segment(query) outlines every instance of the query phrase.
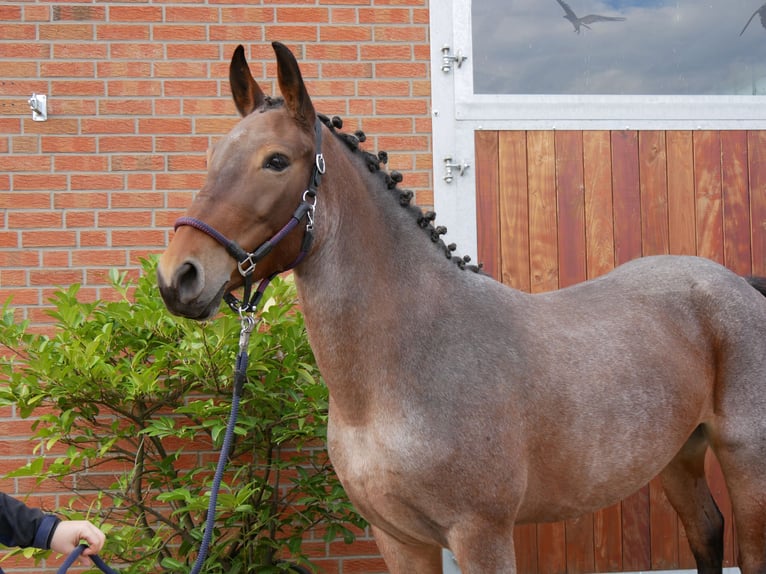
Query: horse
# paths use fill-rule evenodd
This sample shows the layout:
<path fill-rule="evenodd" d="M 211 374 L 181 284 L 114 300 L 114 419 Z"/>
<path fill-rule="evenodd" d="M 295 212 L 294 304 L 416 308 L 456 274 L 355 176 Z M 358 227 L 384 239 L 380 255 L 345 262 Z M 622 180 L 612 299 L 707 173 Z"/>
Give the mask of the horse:
<path fill-rule="evenodd" d="M 241 119 L 211 150 L 206 183 L 193 200 L 157 265 L 158 290 L 170 312 L 199 320 L 214 318 L 224 294 L 292 268 L 310 343 L 330 394 L 327 445 L 332 463 L 353 504 L 368 521 L 390 573 L 441 574 L 442 548 L 450 548 L 463 574 L 512 574 L 516 571 L 513 538 L 514 525 L 573 518 L 617 502 L 660 475 L 667 497 L 683 522 L 699 572 L 714 573 L 722 570 L 723 520 L 704 477 L 704 456 L 710 446 L 720 463 L 732 501 L 743 574 L 766 573 L 766 281 L 742 278 L 713 261 L 690 256 L 658 256 L 635 259 L 600 277 L 561 290 L 532 295 L 501 284 L 446 246 L 433 215 L 412 204 L 412 192 L 400 188 L 401 176 L 384 168 L 384 156 L 363 150 L 363 134 L 340 131 L 341 123 L 316 112 L 293 53 L 274 41 L 279 96 L 267 96 L 252 76 L 241 45 L 233 53 L 229 72 L 232 95 Z"/>

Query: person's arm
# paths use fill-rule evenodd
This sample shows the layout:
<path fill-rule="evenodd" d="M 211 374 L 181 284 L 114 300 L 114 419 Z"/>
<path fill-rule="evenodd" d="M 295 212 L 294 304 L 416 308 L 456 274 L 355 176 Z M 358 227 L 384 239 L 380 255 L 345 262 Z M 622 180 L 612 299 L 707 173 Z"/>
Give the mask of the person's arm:
<path fill-rule="evenodd" d="M 0 543 L 13 547 L 33 547 L 45 549 L 50 548 L 51 537 L 61 521 L 58 517 L 44 513 L 36 508 L 31 508 L 19 500 L 0 492 Z"/>

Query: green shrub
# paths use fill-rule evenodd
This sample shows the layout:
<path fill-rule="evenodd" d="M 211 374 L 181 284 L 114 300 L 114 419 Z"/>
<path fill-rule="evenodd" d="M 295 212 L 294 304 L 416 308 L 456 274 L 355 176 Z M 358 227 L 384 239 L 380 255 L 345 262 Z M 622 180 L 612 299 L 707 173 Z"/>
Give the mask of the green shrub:
<path fill-rule="evenodd" d="M 78 300 L 78 285 L 55 293 L 55 333 L 48 336 L 33 333 L 26 322 L 15 322 L 13 310 L 5 304 L 0 327 L 0 345 L 7 347 L 0 362 L 0 404 L 15 404 L 21 417 L 34 417 L 33 429 L 40 441 L 33 460 L 10 475 L 59 480 L 74 488 L 68 509 L 59 510 L 70 517 L 86 515 L 109 531 L 103 558 L 123 561 L 126 573 L 189 572 L 199 549 L 214 468 L 230 410 L 232 374 L 239 341 L 239 318 L 228 312 L 204 325 L 168 314 L 156 289 L 153 263 L 145 262 L 142 277 L 134 282 L 114 272 L 110 278 L 119 300 L 88 303 Z M 308 563 L 301 546 L 306 531 L 321 523 L 325 539 L 354 540 L 353 527 L 364 527 L 364 522 L 353 510 L 327 458 L 324 447 L 328 396 L 309 347 L 291 279 L 273 281 L 249 345 L 250 359 L 233 448 L 219 497 L 214 538 L 204 571 L 210 573 L 279 572 L 287 566 L 276 558 Z"/>

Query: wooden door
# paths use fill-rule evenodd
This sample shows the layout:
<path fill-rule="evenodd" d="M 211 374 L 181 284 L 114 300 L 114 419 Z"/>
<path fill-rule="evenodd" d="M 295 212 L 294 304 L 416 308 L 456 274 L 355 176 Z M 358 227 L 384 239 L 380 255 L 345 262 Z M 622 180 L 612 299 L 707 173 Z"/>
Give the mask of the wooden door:
<path fill-rule="evenodd" d="M 718 261 L 740 274 L 766 275 L 766 131 L 476 131 L 475 136 L 476 158 L 478 255 L 487 272 L 512 287 L 531 292 L 549 291 L 595 277 L 633 258 L 656 254 L 695 254 Z M 683 528 L 656 480 L 616 505 L 568 522 L 517 527 L 515 536 L 519 574 L 549 574 L 695 568 Z M 725 518 L 725 566 L 736 566 L 735 537 L 728 495 L 717 463 L 709 452 L 707 467 L 711 488 Z"/>

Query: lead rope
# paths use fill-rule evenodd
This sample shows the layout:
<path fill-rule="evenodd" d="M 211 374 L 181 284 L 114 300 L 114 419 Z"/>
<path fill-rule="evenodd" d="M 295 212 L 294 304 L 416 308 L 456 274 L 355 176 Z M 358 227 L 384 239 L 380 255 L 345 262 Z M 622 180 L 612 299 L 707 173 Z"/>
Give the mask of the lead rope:
<path fill-rule="evenodd" d="M 81 555 L 88 546 L 87 544 L 80 544 L 70 553 L 65 561 L 57 571 L 57 574 L 65 574 L 69 568 Z M 107 574 L 117 574 L 117 572 L 106 565 L 100 557 L 96 555 L 88 556 L 98 568 L 103 572 Z"/>
<path fill-rule="evenodd" d="M 234 435 L 234 430 L 238 414 L 240 397 L 243 390 L 249 358 L 247 350 L 251 333 L 255 326 L 256 322 L 253 316 L 240 313 L 241 328 L 239 342 L 239 351 L 235 362 L 234 384 L 231 411 L 210 492 L 210 499 L 207 514 L 205 530 L 198 555 L 191 574 L 199 574 L 206 558 L 212 537 L 215 521 L 217 498 Z"/>

